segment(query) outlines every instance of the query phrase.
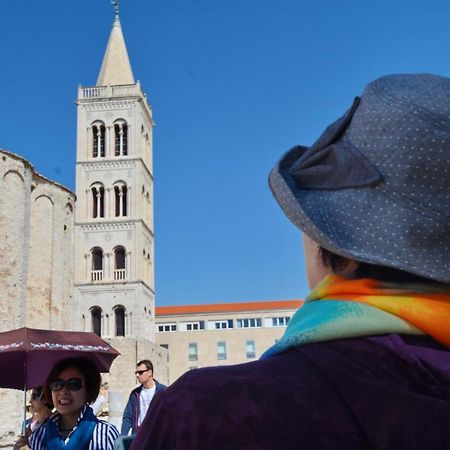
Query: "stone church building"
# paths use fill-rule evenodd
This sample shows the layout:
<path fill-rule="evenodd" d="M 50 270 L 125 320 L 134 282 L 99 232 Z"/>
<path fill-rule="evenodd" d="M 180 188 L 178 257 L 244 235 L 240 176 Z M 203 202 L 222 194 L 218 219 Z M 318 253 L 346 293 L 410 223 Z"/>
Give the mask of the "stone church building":
<path fill-rule="evenodd" d="M 37 328 L 93 331 L 107 340 L 121 353 L 104 379 L 108 384 L 109 421 L 119 426 L 128 394 L 135 385 L 134 369 L 137 359 L 150 358 L 154 361 L 156 379 L 167 383 L 167 351 L 155 343 L 154 241 L 153 226 L 152 110 L 139 82 L 134 79 L 117 10 L 96 85 L 78 88 L 77 118 L 76 195 L 66 188 L 38 174 L 29 162 L 8 151 L 0 150 L 0 315 L 0 332 L 25 326 Z M 0 409 L 0 447 L 13 441 L 21 425 L 23 394 L 17 391 L 0 390 L 0 403 L 9 407 Z"/>

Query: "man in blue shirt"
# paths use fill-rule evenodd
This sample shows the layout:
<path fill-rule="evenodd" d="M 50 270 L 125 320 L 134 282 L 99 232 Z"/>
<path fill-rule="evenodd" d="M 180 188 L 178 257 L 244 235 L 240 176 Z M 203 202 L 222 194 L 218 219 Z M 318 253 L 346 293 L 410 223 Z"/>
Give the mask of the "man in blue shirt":
<path fill-rule="evenodd" d="M 131 392 L 126 406 L 124 412 L 122 422 L 121 435 L 127 436 L 131 430 L 132 435 L 136 433 L 146 414 L 155 394 L 160 391 L 165 389 L 167 387 L 153 378 L 153 365 L 151 361 L 146 359 L 138 362 L 135 371 L 137 381 L 141 384 Z"/>

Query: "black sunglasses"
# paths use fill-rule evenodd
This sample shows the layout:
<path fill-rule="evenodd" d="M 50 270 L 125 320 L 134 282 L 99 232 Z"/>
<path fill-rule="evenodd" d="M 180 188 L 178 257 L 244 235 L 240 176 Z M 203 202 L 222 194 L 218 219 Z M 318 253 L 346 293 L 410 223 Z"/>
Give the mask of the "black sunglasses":
<path fill-rule="evenodd" d="M 66 386 L 68 390 L 73 391 L 77 391 L 81 389 L 83 385 L 83 380 L 80 378 L 70 378 L 66 380 L 59 379 L 55 380 L 49 384 L 50 389 L 54 392 L 62 390 Z"/>
<path fill-rule="evenodd" d="M 139 370 L 135 371 L 136 376 L 137 375 L 141 375 L 146 372 L 152 369 L 147 369 L 145 370 Z"/>

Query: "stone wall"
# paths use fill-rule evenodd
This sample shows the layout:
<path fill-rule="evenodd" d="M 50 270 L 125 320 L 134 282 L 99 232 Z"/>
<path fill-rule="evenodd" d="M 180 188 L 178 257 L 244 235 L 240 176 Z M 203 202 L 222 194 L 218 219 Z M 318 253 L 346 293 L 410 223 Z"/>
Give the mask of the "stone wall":
<path fill-rule="evenodd" d="M 77 322 L 76 311 L 73 295 L 73 252 L 74 212 L 75 194 L 35 174 L 33 182 L 30 205 L 30 230 L 27 308 L 27 325 L 31 327 L 53 329 L 73 330 Z"/>
<path fill-rule="evenodd" d="M 0 320 L 0 332 L 26 325 L 26 303 L 28 268 L 29 238 L 30 226 L 29 222 L 30 208 L 30 196 L 32 181 L 32 169 L 23 159 L 0 151 L 0 293 L 0 309 L 2 317 L 7 320 Z"/>
<path fill-rule="evenodd" d="M 37 174 L 27 161 L 13 154 L 0 149 L 0 293 L 0 314 L 9 320 L 0 321 L 0 331 L 8 330 L 24 326 L 51 329 L 73 329 L 76 322 L 75 317 L 76 313 L 72 296 L 73 236 L 75 195 L 67 189 Z"/>

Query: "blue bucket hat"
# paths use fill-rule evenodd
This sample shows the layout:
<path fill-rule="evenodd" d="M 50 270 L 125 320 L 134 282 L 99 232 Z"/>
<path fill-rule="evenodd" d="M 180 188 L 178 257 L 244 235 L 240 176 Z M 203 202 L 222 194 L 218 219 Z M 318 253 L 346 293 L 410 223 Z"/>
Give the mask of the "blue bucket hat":
<path fill-rule="evenodd" d="M 367 263 L 395 268 L 450 284 L 450 79 L 430 74 L 386 75 L 370 83 L 344 116 L 329 126 L 311 147 L 297 146 L 288 151 L 273 169 L 268 181 L 275 197 L 290 220 L 315 242 L 332 252 L 344 257 Z"/>

